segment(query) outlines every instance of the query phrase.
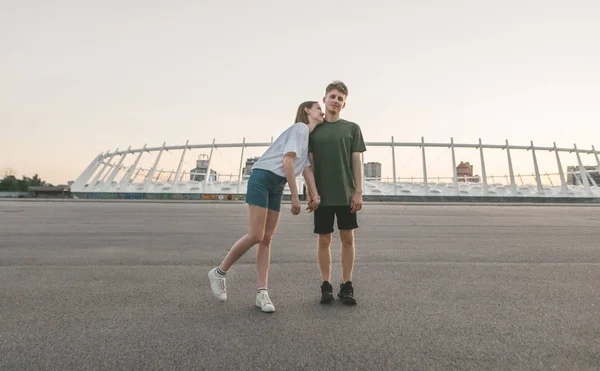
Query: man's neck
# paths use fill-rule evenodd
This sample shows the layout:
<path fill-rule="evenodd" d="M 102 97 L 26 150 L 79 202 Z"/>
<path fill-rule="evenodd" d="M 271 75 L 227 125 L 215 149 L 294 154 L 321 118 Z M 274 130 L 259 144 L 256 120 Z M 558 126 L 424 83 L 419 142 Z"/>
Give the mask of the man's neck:
<path fill-rule="evenodd" d="M 325 121 L 330 122 L 335 122 L 340 120 L 340 113 L 334 114 L 330 114 L 332 113 L 327 112 L 325 117 Z"/>

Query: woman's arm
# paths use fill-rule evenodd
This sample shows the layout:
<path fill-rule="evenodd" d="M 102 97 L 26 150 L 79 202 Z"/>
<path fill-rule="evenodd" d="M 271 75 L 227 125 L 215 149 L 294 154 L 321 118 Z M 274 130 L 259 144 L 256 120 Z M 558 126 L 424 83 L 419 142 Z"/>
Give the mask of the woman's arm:
<path fill-rule="evenodd" d="M 320 198 L 317 190 L 313 172 L 311 166 L 305 168 L 303 172 L 303 176 L 307 184 L 308 202 L 309 205 L 308 210 L 312 211 L 316 209 L 320 202 Z"/>
<path fill-rule="evenodd" d="M 289 188 L 291 193 L 292 205 L 292 209 L 291 211 L 293 215 L 299 215 L 301 206 L 299 199 L 298 190 L 295 177 L 295 161 L 296 153 L 292 152 L 289 152 L 285 154 L 283 162 L 283 168 Z"/>

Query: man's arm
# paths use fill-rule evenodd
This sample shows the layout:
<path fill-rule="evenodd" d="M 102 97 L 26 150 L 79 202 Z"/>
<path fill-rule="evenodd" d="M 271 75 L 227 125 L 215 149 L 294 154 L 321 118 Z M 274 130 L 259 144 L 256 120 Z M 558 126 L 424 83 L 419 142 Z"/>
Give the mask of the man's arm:
<path fill-rule="evenodd" d="M 362 184 L 363 175 L 362 170 L 361 152 L 352 152 L 352 164 L 355 192 L 351 200 L 351 212 L 354 213 L 362 209 L 362 203 L 363 205 L 362 197 L 363 193 Z"/>
<path fill-rule="evenodd" d="M 307 193 L 313 197 L 318 197 L 318 193 L 314 176 L 312 169 L 309 165 L 308 167 L 305 168 L 303 172 L 303 176 L 306 182 L 307 186 Z"/>
<path fill-rule="evenodd" d="M 314 190 L 309 187 L 307 190 L 308 192 L 308 198 L 309 204 L 312 199 L 313 195 L 318 195 L 317 191 L 316 190 L 316 182 Z M 309 152 L 308 154 L 310 165 L 311 163 L 311 172 L 313 176 L 313 181 L 314 179 L 314 173 L 312 173 L 312 169 L 314 169 L 314 156 L 312 152 Z"/>

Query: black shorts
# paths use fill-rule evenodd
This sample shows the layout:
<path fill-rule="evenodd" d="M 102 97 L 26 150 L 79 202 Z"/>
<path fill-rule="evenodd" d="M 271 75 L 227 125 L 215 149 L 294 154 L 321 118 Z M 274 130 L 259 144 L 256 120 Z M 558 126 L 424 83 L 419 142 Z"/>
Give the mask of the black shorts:
<path fill-rule="evenodd" d="M 334 232 L 334 218 L 337 218 L 338 230 L 352 230 L 358 228 L 357 217 L 357 213 L 351 213 L 351 209 L 350 206 L 319 206 L 314 212 L 314 233 L 319 234 L 329 234 Z"/>

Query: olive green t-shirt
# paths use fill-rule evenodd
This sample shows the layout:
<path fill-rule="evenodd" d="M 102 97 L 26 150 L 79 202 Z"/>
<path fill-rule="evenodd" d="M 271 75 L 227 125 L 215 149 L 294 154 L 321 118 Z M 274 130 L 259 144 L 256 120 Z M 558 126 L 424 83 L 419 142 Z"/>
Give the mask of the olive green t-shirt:
<path fill-rule="evenodd" d="M 352 165 L 352 153 L 366 151 L 360 127 L 355 123 L 341 119 L 335 122 L 325 122 L 317 126 L 310 136 L 309 141 L 309 152 L 313 153 L 314 163 L 313 170 L 318 191 L 321 198 L 321 206 L 344 206 L 349 205 L 355 189 Z"/>

